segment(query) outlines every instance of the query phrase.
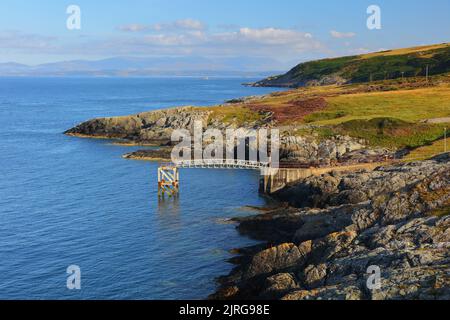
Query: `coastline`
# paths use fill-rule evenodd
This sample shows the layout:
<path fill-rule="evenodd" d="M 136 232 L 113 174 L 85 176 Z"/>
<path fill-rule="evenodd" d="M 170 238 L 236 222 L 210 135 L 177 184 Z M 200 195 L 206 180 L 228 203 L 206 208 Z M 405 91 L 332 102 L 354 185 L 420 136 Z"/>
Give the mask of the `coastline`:
<path fill-rule="evenodd" d="M 125 159 L 139 161 L 163 162 L 171 162 L 171 149 L 166 147 L 159 147 L 158 149 L 150 150 L 140 150 L 133 152 L 125 154 L 122 157 Z"/>
<path fill-rule="evenodd" d="M 230 220 L 238 224 L 237 229 L 240 234 L 264 243 L 246 248 L 236 248 L 232 253 L 237 254 L 226 262 L 236 265 L 231 273 L 218 278 L 219 288 L 208 299 L 226 300 L 281 299 L 287 300 L 332 299 L 393 299 L 430 298 L 432 289 L 435 299 L 445 299 L 449 296 L 447 280 L 439 280 L 442 284 L 427 287 L 430 277 L 443 278 L 446 272 L 445 265 L 435 269 L 426 262 L 435 255 L 434 263 L 439 263 L 449 255 L 445 245 L 450 242 L 450 236 L 438 231 L 450 227 L 450 219 L 445 212 L 441 218 L 429 213 L 438 210 L 447 212 L 450 204 L 450 160 L 448 155 L 438 160 L 380 166 L 372 173 L 365 170 L 351 173 L 333 172 L 317 177 L 312 177 L 286 187 L 271 197 L 277 201 L 276 208 L 263 208 L 259 214 Z M 414 232 L 418 232 L 427 225 L 436 236 L 432 247 L 420 240 L 407 250 L 401 247 L 408 247 L 408 238 L 404 239 L 401 246 L 389 239 L 383 246 L 393 248 L 389 254 L 376 252 L 367 243 L 375 241 L 376 234 L 386 233 L 390 228 L 398 230 L 411 223 Z M 381 265 L 385 259 L 388 264 L 380 266 L 389 270 L 390 278 L 386 279 L 387 290 L 369 291 L 363 287 L 367 276 L 366 269 L 374 258 Z M 391 264 L 399 264 L 411 249 L 419 256 L 423 252 L 428 252 L 423 264 L 414 264 L 414 272 L 424 274 L 416 277 L 410 273 L 408 291 L 400 290 L 401 275 L 407 271 L 404 267 L 389 269 Z M 167 161 L 170 147 L 161 147 L 155 150 L 140 150 L 124 155 L 125 159 L 145 161 Z M 363 180 L 365 184 L 381 179 L 379 175 L 383 176 L 385 190 L 381 192 L 374 186 L 375 191 L 370 189 L 363 191 L 365 185 L 352 185 L 351 181 Z M 356 269 L 340 265 L 342 259 L 366 261 Z M 414 194 L 424 189 L 433 191 L 431 196 L 427 190 L 419 202 Z M 411 211 L 405 214 L 397 204 L 412 201 L 406 209 Z M 361 257 L 357 257 L 363 240 L 368 247 Z M 384 202 L 394 202 L 395 210 L 381 207 Z M 392 223 L 382 228 L 378 224 L 384 219 Z M 344 190 L 338 190 L 344 181 L 350 185 Z M 372 239 L 366 240 L 368 230 L 375 229 L 369 232 Z M 398 180 L 407 180 L 407 184 L 398 184 Z M 421 215 L 415 212 L 418 205 L 421 209 Z M 386 210 L 383 217 L 379 210 Z"/>
<path fill-rule="evenodd" d="M 84 139 L 105 140 L 109 140 L 111 141 L 111 145 L 121 146 L 138 147 L 161 147 L 161 144 L 156 142 L 155 143 L 147 142 L 136 142 L 129 140 L 121 138 L 105 135 L 93 135 L 77 133 L 70 133 L 66 132 L 63 134 L 69 137 Z"/>
<path fill-rule="evenodd" d="M 107 140 L 113 140 L 114 138 L 110 136 L 104 135 L 93 135 L 78 133 L 73 133 L 65 132 L 64 135 L 71 137 L 83 139 L 88 139 Z"/>
<path fill-rule="evenodd" d="M 445 154 L 429 161 L 381 167 L 371 174 L 367 172 L 332 174 L 301 182 L 290 188 L 300 188 L 296 195 L 301 197 L 305 187 L 314 180 L 322 187 L 320 204 L 313 206 L 286 206 L 253 216 L 231 219 L 238 223 L 237 229 L 241 234 L 265 243 L 252 247 L 233 250 L 239 255 L 228 261 L 236 266 L 231 273 L 218 279 L 219 289 L 208 298 L 216 300 L 243 300 L 266 299 L 301 300 L 334 299 L 353 300 L 430 299 L 444 300 L 450 298 L 450 278 L 446 276 L 450 270 L 445 262 L 449 259 L 450 195 L 450 154 Z M 365 287 L 368 276 L 367 269 L 372 264 L 378 265 L 385 275 L 380 289 L 370 290 Z M 347 182 L 349 177 L 366 182 L 358 190 L 354 188 L 330 190 L 328 184 L 331 178 Z M 315 198 L 314 190 L 305 197 Z M 421 236 L 425 231 L 432 238 L 425 238 Z M 378 180 L 383 177 L 383 186 L 378 186 Z M 397 184 L 400 177 L 405 183 Z M 283 195 L 277 195 L 280 202 Z M 411 234 L 415 239 L 411 243 Z"/>
<path fill-rule="evenodd" d="M 237 265 L 231 273 L 218 279 L 220 286 L 209 298 L 225 300 L 280 299 L 294 300 L 325 299 L 355 300 L 382 299 L 448 298 L 450 285 L 445 278 L 448 267 L 442 262 L 448 259 L 448 252 L 443 251 L 450 239 L 445 232 L 450 224 L 448 216 L 450 194 L 449 157 L 444 155 L 433 160 L 412 163 L 384 164 L 373 171 L 333 172 L 304 179 L 287 185 L 273 196 L 279 203 L 277 208 L 263 209 L 264 213 L 248 217 L 232 219 L 241 235 L 265 242 L 260 245 L 232 250 L 237 255 L 227 262 Z M 199 109 L 191 107 L 162 110 L 130 116 L 90 120 L 66 132 L 70 136 L 86 138 L 122 140 L 121 145 L 158 146 L 157 150 L 141 150 L 123 155 L 125 159 L 145 161 L 166 161 L 170 159 L 169 141 L 171 132 L 176 129 L 189 129 L 194 121 L 202 121 L 206 128 L 219 128 L 222 132 L 239 124 L 252 128 L 277 126 L 279 117 L 253 105 L 258 98 L 243 99 L 245 110 L 258 111 L 261 118 L 246 120 L 247 113 L 230 116 L 228 110 L 236 111 L 235 106 Z M 301 161 L 311 159 L 317 163 L 343 161 L 351 165 L 374 159 L 394 157 L 397 153 L 404 154 L 400 149 L 376 148 L 363 139 L 339 134 L 324 138 L 317 134 L 291 136 L 289 131 L 288 136 L 282 137 L 281 157 L 286 160 Z M 388 273 L 384 290 L 374 291 L 366 289 L 367 267 L 375 263 Z M 411 125 L 384 119 L 374 121 L 377 130 L 387 124 L 404 128 Z M 421 233 L 424 228 L 434 236 L 410 242 L 409 233 Z M 407 290 L 401 289 L 402 275 L 408 272 L 411 267 L 415 273 L 409 274 Z M 288 92 L 263 98 L 270 100 L 292 94 Z M 409 254 L 424 261 L 411 264 Z M 296 100 L 295 107 L 312 105 L 300 103 Z M 439 284 L 430 285 L 433 276 Z M 410 225 L 407 236 L 402 229 Z M 312 107 L 311 113 L 323 111 Z M 386 239 L 379 239 L 377 235 L 386 235 Z M 357 124 L 366 127 L 370 122 Z"/>
<path fill-rule="evenodd" d="M 170 159 L 153 157 L 128 157 L 127 154 L 126 154 L 121 157 L 128 160 L 137 161 L 154 162 L 166 162 L 170 161 Z"/>

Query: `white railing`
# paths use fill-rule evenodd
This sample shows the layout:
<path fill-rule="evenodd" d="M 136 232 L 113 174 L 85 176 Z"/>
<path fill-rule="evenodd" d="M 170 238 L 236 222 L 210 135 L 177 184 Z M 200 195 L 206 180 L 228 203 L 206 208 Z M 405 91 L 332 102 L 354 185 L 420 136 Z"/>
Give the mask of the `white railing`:
<path fill-rule="evenodd" d="M 271 167 L 269 162 L 264 162 L 244 160 L 215 159 L 204 159 L 202 160 L 188 160 L 178 161 L 174 163 L 176 167 L 183 168 L 207 168 L 230 169 L 262 169 Z"/>

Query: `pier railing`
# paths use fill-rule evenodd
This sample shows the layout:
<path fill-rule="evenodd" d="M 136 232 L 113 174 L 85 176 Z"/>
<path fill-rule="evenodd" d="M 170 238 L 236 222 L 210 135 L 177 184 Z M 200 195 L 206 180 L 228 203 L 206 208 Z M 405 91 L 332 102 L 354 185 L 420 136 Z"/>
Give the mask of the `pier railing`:
<path fill-rule="evenodd" d="M 177 161 L 174 165 L 179 168 L 206 168 L 229 169 L 251 169 L 258 170 L 268 168 L 270 168 L 270 163 L 268 162 L 253 161 L 245 160 L 240 160 L 218 159 L 204 159 L 202 160 L 187 160 Z"/>

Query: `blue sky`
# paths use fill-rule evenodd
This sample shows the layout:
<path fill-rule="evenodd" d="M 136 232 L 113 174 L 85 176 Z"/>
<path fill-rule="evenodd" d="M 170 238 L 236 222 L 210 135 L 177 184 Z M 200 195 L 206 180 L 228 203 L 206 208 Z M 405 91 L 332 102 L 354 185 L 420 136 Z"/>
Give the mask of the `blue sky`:
<path fill-rule="evenodd" d="M 450 41 L 450 0 L 421 1 L 417 0 L 371 0 L 334 0 L 312 1 L 290 0 L 269 1 L 263 0 L 118 0 L 111 1 L 101 0 L 63 0 L 1 0 L 0 5 L 0 62 L 15 62 L 31 64 L 77 59 L 99 59 L 117 56 L 181 56 L 234 57 L 239 56 L 269 58 L 277 60 L 269 69 L 309 59 L 353 54 L 379 50 Z M 380 5 L 382 16 L 382 29 L 369 31 L 366 26 L 367 7 L 372 4 Z M 81 8 L 81 30 L 67 30 L 66 25 L 66 8 L 73 3 Z"/>

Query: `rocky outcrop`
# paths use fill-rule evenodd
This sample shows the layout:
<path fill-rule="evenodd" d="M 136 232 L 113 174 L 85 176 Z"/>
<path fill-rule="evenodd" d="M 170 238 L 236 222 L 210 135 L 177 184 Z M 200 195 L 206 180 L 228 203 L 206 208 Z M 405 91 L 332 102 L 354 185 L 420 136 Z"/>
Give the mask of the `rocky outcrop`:
<path fill-rule="evenodd" d="M 338 136 L 318 143 L 311 137 L 282 137 L 280 147 L 280 159 L 284 162 L 306 163 L 315 164 L 330 165 L 331 162 L 352 163 L 370 162 L 376 159 L 383 159 L 386 157 L 392 157 L 392 153 L 387 150 L 375 150 L 367 149 L 362 140 L 357 140 L 347 137 Z M 124 158 L 131 159 L 165 159 L 170 160 L 170 150 L 166 148 L 155 150 L 142 150 L 124 155 Z M 159 145 L 164 144 L 168 144 L 172 130 L 171 128 L 167 130 L 167 135 L 163 134 L 157 137 L 153 136 L 149 137 L 148 133 L 142 141 L 143 134 L 140 134 L 138 140 L 135 140 L 136 143 L 151 143 Z M 156 130 L 154 126 L 151 131 L 146 131 L 154 134 Z M 203 147 L 208 145 L 209 141 L 205 141 Z M 227 128 L 221 128 L 224 133 Z M 224 155 L 226 151 L 224 148 Z"/>
<path fill-rule="evenodd" d="M 341 158 L 355 151 L 365 149 L 366 147 L 365 141 L 356 139 L 346 136 L 338 136 L 325 140 L 319 141 L 313 137 L 303 136 L 289 136 L 281 138 L 281 151 L 280 153 L 282 158 L 288 161 L 301 161 L 299 162 L 321 161 Z"/>
<path fill-rule="evenodd" d="M 349 83 L 349 79 L 344 78 L 342 75 L 336 73 L 332 74 L 324 75 L 320 77 L 305 77 L 298 73 L 298 72 L 295 68 L 287 73 L 283 75 L 275 76 L 270 77 L 257 82 L 248 84 L 249 86 L 258 87 L 273 87 L 294 88 L 314 86 L 337 85 L 341 85 Z M 302 65 L 298 66 L 302 68 Z"/>
<path fill-rule="evenodd" d="M 267 241 L 271 246 L 241 259 L 241 264 L 227 277 L 221 279 L 222 288 L 211 298 L 224 299 L 278 299 L 293 300 L 326 299 L 352 300 L 367 299 L 381 300 L 392 299 L 450 299 L 450 154 L 428 161 L 384 167 L 371 172 L 331 175 L 309 179 L 292 187 L 288 198 L 299 208 L 282 208 L 266 214 L 240 219 L 239 230 L 250 236 Z M 372 286 L 372 270 L 380 270 L 380 285 Z M 314 198 L 315 193 L 319 194 L 319 198 Z"/>
<path fill-rule="evenodd" d="M 327 139 L 319 139 L 313 136 L 285 136 L 281 138 L 280 156 L 282 161 L 291 162 L 298 162 L 325 165 L 330 165 L 330 163 L 354 164 L 376 162 L 384 162 L 387 158 L 391 159 L 397 157 L 396 153 L 388 149 L 374 148 L 368 147 L 365 140 L 353 138 L 349 136 L 342 136 L 338 135 Z"/>
<path fill-rule="evenodd" d="M 387 194 L 401 189 L 418 182 L 434 173 L 443 174 L 447 168 L 440 163 L 435 161 L 426 161 L 394 166 L 381 167 L 374 171 L 361 171 L 348 174 L 340 172 L 332 172 L 319 177 L 310 177 L 301 182 L 291 186 L 287 187 L 278 193 L 277 197 L 295 207 L 316 207 L 321 208 L 346 204 L 354 204 L 368 201 L 378 195 Z"/>
<path fill-rule="evenodd" d="M 64 134 L 71 136 L 97 138 L 119 139 L 124 140 L 128 143 L 132 143 L 141 145 L 146 144 L 161 146 L 166 146 L 171 144 L 171 137 L 174 130 L 183 129 L 193 132 L 194 123 L 198 121 L 202 123 L 204 130 L 215 129 L 222 131 L 225 136 L 226 129 L 238 129 L 236 123 L 230 122 L 225 122 L 219 117 L 213 117 L 211 109 L 206 108 L 184 107 L 142 113 L 137 115 L 118 117 L 93 119 L 80 124 L 73 128 L 66 131 Z M 250 130 L 261 127 L 263 125 L 269 126 L 270 119 L 267 119 L 267 123 L 261 123 L 257 121 L 248 121 L 239 129 Z"/>
<path fill-rule="evenodd" d="M 123 155 L 124 160 L 125 159 L 137 160 L 150 161 L 163 161 L 170 162 L 171 160 L 171 153 L 172 149 L 167 147 L 163 147 L 161 148 L 140 150 Z"/>
<path fill-rule="evenodd" d="M 204 129 L 219 129 L 225 134 L 227 129 L 235 129 L 235 125 L 231 123 L 226 123 L 217 118 L 212 116 L 212 110 L 190 107 L 184 107 L 143 113 L 136 115 L 119 117 L 94 119 L 83 123 L 65 132 L 66 135 L 82 137 L 120 139 L 129 144 L 145 144 L 159 146 L 167 146 L 171 144 L 171 136 L 174 130 L 181 129 L 192 131 L 194 122 L 201 121 Z M 334 161 L 357 163 L 369 161 L 375 157 L 391 156 L 390 152 L 386 150 L 374 150 L 367 148 L 365 141 L 345 136 L 338 136 L 319 141 L 315 136 L 281 136 L 280 157 L 282 161 L 308 163 L 329 164 Z M 155 158 L 154 151 L 142 150 L 135 153 L 126 155 L 123 157 L 136 159 Z M 261 123 L 248 122 L 244 126 L 244 130 L 250 130 L 261 127 Z M 274 124 L 267 121 L 264 125 L 269 127 Z"/>
<path fill-rule="evenodd" d="M 195 121 L 202 121 L 206 126 L 210 112 L 209 111 L 191 107 L 184 107 L 143 113 L 136 115 L 119 117 L 94 119 L 83 123 L 65 132 L 68 135 L 85 137 L 123 139 L 141 144 L 146 144 L 164 145 L 170 143 L 173 130 L 178 129 L 186 129 L 191 130 L 192 126 Z"/>

